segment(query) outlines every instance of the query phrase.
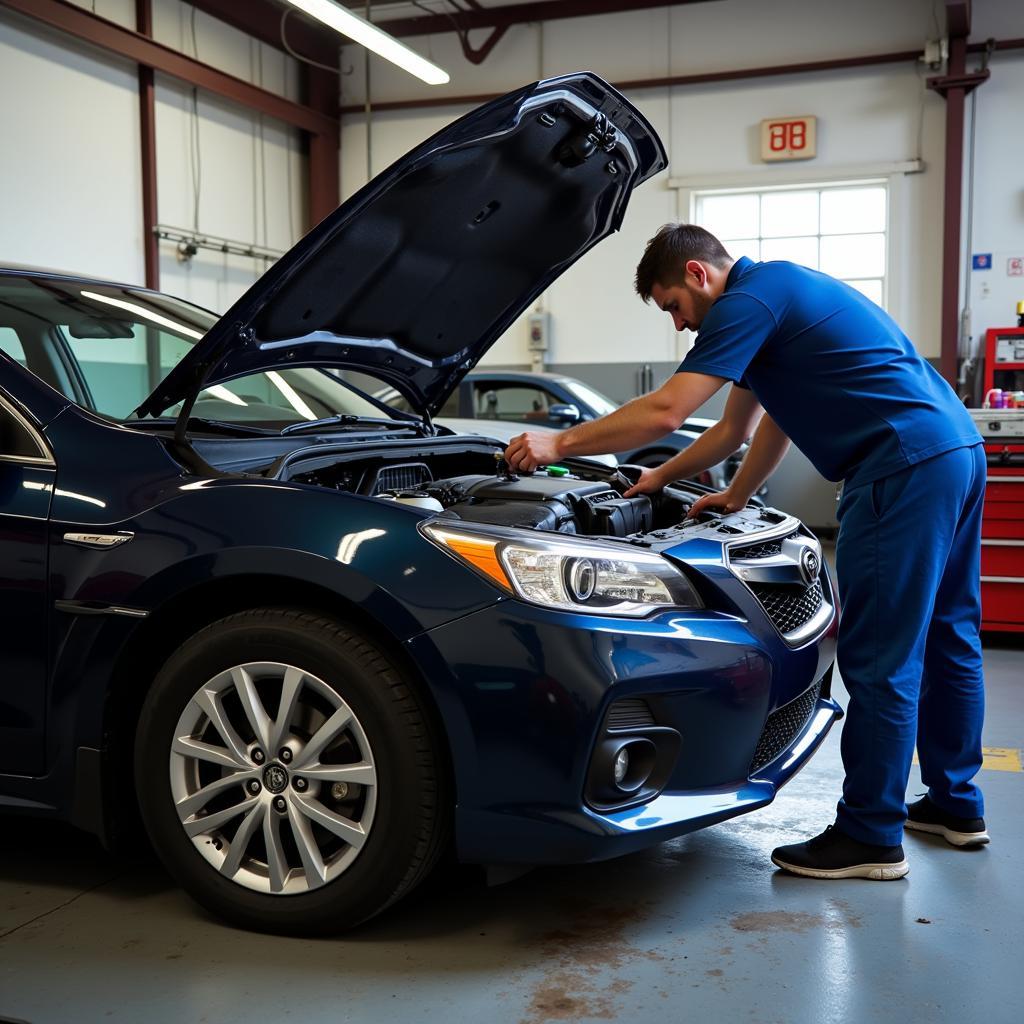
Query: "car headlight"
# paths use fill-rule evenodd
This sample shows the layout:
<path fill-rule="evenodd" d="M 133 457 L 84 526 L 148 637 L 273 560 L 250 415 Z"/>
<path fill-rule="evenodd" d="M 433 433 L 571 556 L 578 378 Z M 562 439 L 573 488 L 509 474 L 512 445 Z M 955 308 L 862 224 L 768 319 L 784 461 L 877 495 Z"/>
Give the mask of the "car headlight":
<path fill-rule="evenodd" d="M 660 607 L 701 608 L 703 603 L 684 574 L 666 559 L 652 552 L 630 550 L 624 546 L 546 535 L 522 536 L 519 532 L 500 528 L 470 530 L 443 525 L 436 520 L 420 527 L 426 538 L 512 594 L 532 603 L 571 611 L 612 616 L 644 617 Z"/>

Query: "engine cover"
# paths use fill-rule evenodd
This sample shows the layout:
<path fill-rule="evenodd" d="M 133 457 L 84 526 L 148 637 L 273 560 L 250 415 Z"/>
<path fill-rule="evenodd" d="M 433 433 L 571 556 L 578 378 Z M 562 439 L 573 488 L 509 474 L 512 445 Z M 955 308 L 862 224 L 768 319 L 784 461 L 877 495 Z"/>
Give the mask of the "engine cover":
<path fill-rule="evenodd" d="M 623 536 L 651 529 L 653 516 L 650 498 L 643 496 L 623 498 L 604 481 L 585 481 L 573 476 L 554 476 L 537 474 L 512 477 L 485 475 L 464 476 L 434 483 L 424 488 L 425 492 L 441 498 L 449 513 L 465 520 L 596 536 Z"/>

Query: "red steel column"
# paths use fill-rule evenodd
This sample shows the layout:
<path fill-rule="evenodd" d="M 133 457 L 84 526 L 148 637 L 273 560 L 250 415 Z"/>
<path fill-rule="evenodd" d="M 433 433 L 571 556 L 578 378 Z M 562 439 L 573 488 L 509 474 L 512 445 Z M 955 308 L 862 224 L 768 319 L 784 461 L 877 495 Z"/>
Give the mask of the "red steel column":
<path fill-rule="evenodd" d="M 947 0 L 947 30 L 949 50 L 946 74 L 928 79 L 926 85 L 945 98 L 947 106 L 944 194 L 944 215 L 940 371 L 943 377 L 954 387 L 957 375 L 960 296 L 963 145 L 964 135 L 964 111 L 966 95 L 989 77 L 988 69 L 968 74 L 966 68 L 967 41 L 971 23 L 970 0 Z"/>
<path fill-rule="evenodd" d="M 157 220 L 157 174 L 156 161 L 154 72 L 152 68 L 140 64 L 138 68 L 140 113 L 141 170 L 142 188 L 144 265 L 146 288 L 159 289 L 159 264 L 158 241 L 154 231 Z M 136 28 L 139 33 L 146 36 L 152 36 L 152 0 L 136 0 Z"/>
<path fill-rule="evenodd" d="M 340 201 L 340 117 L 338 109 L 338 75 L 316 68 L 308 67 L 308 103 L 314 109 L 333 118 L 333 130 L 311 133 L 309 139 L 308 157 L 309 163 L 308 172 L 309 228 L 313 227 L 336 208 Z"/>

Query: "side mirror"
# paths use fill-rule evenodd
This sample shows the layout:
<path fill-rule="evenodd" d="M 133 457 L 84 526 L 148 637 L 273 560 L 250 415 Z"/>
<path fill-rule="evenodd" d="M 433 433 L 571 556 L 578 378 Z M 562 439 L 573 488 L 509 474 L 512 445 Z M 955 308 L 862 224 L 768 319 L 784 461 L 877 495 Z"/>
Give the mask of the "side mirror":
<path fill-rule="evenodd" d="M 579 408 L 574 404 L 553 404 L 548 409 L 548 415 L 550 419 L 561 424 L 568 425 L 575 424 L 581 421 L 581 416 Z"/>

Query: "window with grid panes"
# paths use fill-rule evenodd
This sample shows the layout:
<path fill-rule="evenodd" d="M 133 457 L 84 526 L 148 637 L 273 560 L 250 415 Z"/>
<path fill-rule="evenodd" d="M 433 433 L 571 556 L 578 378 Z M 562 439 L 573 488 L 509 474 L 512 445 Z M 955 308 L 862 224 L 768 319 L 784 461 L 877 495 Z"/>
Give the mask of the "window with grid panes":
<path fill-rule="evenodd" d="M 757 190 L 701 191 L 694 195 L 694 221 L 716 235 L 735 259 L 745 255 L 760 261 L 785 260 L 822 271 L 847 283 L 884 308 L 887 300 L 886 271 L 888 193 L 885 182 L 870 181 L 829 185 L 779 187 Z"/>

